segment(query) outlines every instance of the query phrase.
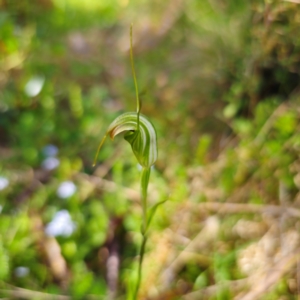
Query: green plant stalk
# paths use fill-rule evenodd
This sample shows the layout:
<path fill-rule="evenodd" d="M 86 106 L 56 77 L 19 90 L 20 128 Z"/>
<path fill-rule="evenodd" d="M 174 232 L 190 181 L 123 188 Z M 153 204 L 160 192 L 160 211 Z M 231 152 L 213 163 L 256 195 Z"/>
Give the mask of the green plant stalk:
<path fill-rule="evenodd" d="M 149 180 L 151 171 L 151 168 L 147 167 L 149 168 L 144 167 L 142 170 L 141 179 L 141 195 L 142 213 L 142 217 L 143 221 L 141 229 L 142 238 L 142 242 L 140 250 L 139 258 L 138 273 L 138 277 L 135 291 L 134 295 L 134 299 L 137 299 L 138 294 L 142 278 L 142 267 L 145 251 L 147 240 L 148 217 L 147 213 L 148 213 L 147 197 Z"/>
<path fill-rule="evenodd" d="M 137 298 L 140 287 L 141 282 L 142 278 L 142 266 L 145 250 L 147 239 L 147 235 L 145 234 L 143 234 L 142 244 L 141 245 L 139 259 L 138 271 L 138 275 L 136 287 L 134 294 L 134 298 L 132 299 L 136 300 Z"/>
<path fill-rule="evenodd" d="M 142 214 L 143 223 L 142 227 L 141 232 L 143 235 L 146 234 L 147 227 L 148 223 L 147 212 L 147 196 L 148 186 L 151 170 L 151 168 L 142 167 L 141 182 L 141 200 L 142 208 L 143 216 Z"/>

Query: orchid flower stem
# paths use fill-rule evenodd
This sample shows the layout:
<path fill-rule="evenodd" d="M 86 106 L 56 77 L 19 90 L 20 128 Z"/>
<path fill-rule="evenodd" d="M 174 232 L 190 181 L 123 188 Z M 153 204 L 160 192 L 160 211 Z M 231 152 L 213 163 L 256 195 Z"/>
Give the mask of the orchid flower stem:
<path fill-rule="evenodd" d="M 148 186 L 151 170 L 151 168 L 149 168 L 143 167 L 141 177 L 141 197 L 142 211 L 143 221 L 141 229 L 142 238 L 142 242 L 140 250 L 139 258 L 138 273 L 138 277 L 135 291 L 134 295 L 134 299 L 137 299 L 138 294 L 142 278 L 142 265 L 145 252 L 146 245 L 147 239 L 147 229 L 148 225 L 147 208 L 148 208 L 147 203 L 147 196 Z"/>
<path fill-rule="evenodd" d="M 140 250 L 139 260 L 138 271 L 138 277 L 135 291 L 133 300 L 136 300 L 137 298 L 140 286 L 142 277 L 142 266 L 145 250 L 147 239 L 147 235 L 145 234 L 143 234 L 143 238 Z"/>
<path fill-rule="evenodd" d="M 148 186 L 151 170 L 150 168 L 143 167 L 141 177 L 141 200 L 143 215 L 143 221 L 141 233 L 144 235 L 146 233 L 148 220 L 147 217 L 147 194 Z"/>

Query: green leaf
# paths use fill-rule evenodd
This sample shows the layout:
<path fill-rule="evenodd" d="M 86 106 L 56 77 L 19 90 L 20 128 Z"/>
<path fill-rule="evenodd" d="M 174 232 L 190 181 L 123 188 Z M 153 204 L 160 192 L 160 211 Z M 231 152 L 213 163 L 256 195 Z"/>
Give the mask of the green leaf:
<path fill-rule="evenodd" d="M 155 214 L 158 207 L 166 202 L 169 199 L 164 199 L 166 200 L 163 200 L 157 203 L 152 207 L 151 208 L 149 211 L 148 216 L 147 226 L 146 230 L 148 229 L 153 218 Z"/>

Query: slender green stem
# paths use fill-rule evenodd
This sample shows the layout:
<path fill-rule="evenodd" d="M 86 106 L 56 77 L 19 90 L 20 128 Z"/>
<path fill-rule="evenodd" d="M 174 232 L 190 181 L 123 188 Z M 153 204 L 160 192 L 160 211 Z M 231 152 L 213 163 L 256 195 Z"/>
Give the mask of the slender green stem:
<path fill-rule="evenodd" d="M 135 291 L 133 300 L 137 299 L 138 294 L 141 282 L 142 276 L 142 266 L 145 250 L 147 239 L 147 235 L 145 234 L 143 234 L 143 238 L 140 250 L 139 258 L 138 273 L 138 277 Z"/>
<path fill-rule="evenodd" d="M 143 221 L 141 229 L 141 233 L 143 238 L 142 243 L 140 250 L 139 258 L 138 273 L 138 277 L 135 291 L 133 299 L 137 299 L 138 294 L 142 278 L 142 265 L 145 252 L 145 250 L 147 239 L 147 226 L 148 222 L 147 213 L 147 194 L 148 186 L 151 170 L 151 168 L 145 168 L 145 166 L 142 170 L 141 179 L 141 193 L 142 215 Z"/>
<path fill-rule="evenodd" d="M 132 34 L 132 29 L 133 25 L 131 23 L 130 32 L 130 55 L 131 65 L 133 76 L 135 88 L 136 95 L 137 107 L 137 130 L 139 130 L 139 118 L 141 107 L 141 103 L 139 97 L 138 87 L 135 70 L 133 56 L 133 51 Z"/>
<path fill-rule="evenodd" d="M 146 233 L 148 220 L 147 215 L 147 193 L 149 180 L 150 176 L 151 168 L 149 168 L 143 167 L 141 177 L 141 201 L 143 214 L 142 218 L 143 220 L 142 231 L 141 229 L 142 234 L 145 234 Z"/>

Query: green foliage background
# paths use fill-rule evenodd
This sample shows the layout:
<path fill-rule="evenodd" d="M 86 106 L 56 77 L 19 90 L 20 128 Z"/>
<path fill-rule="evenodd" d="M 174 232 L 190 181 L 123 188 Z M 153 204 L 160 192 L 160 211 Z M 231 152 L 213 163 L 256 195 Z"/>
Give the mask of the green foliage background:
<path fill-rule="evenodd" d="M 113 298 L 130 299 L 136 278 L 137 256 L 141 241 L 140 231 L 141 209 L 139 202 L 139 169 L 127 143 L 118 138 L 114 143 L 107 142 L 101 151 L 97 167 L 93 168 L 92 163 L 99 142 L 112 120 L 123 111 L 135 111 L 135 97 L 129 57 L 129 27 L 134 24 L 134 47 L 136 70 L 143 101 L 142 112 L 149 117 L 157 129 L 159 157 L 151 176 L 149 201 L 153 204 L 168 198 L 154 217 L 144 265 L 144 277 L 140 294 L 142 299 L 245 299 L 297 299 L 297 249 L 300 243 L 299 227 L 300 207 L 299 154 L 300 144 L 299 119 L 300 39 L 300 6 L 298 1 L 194 1 L 63 0 L 2 0 L 0 4 L 0 296 L 12 299 L 41 299 L 49 294 L 66 295 L 67 299 L 100 299 L 109 295 Z M 58 211 L 67 210 L 75 227 L 74 233 L 52 237 L 46 234 L 45 230 Z M 58 165 L 50 170 L 45 167 L 48 145 L 54 145 L 58 152 L 52 158 Z M 261 286 L 266 280 L 262 273 L 268 273 L 274 264 L 280 270 L 269 286 Z M 60 197 L 58 190 L 64 181 L 76 188 L 67 198 Z M 249 261 L 257 271 L 245 267 L 249 248 L 253 251 Z M 280 267 L 279 261 L 285 261 L 288 267 Z"/>

